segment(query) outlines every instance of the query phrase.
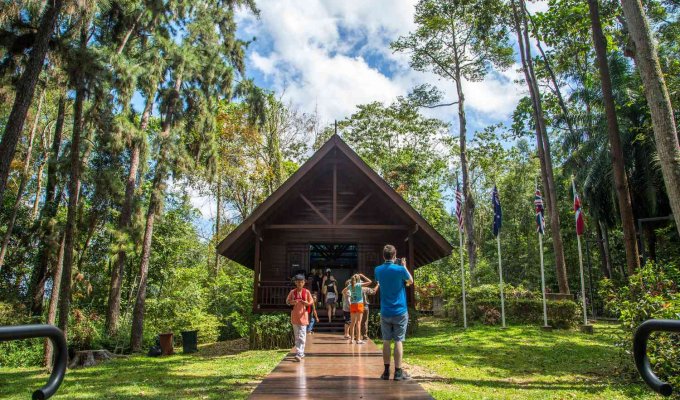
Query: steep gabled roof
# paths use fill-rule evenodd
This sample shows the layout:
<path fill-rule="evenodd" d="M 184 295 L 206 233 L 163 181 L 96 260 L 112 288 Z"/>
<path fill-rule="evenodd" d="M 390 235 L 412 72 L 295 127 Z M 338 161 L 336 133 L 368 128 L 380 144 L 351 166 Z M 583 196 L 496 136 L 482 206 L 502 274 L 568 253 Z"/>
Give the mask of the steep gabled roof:
<path fill-rule="evenodd" d="M 452 247 L 441 234 L 437 231 L 381 177 L 371 168 L 337 135 L 333 135 L 327 142 L 273 193 L 262 203 L 234 230 L 216 247 L 218 253 L 249 268 L 253 268 L 255 238 L 259 227 L 271 212 L 301 181 L 308 174 L 324 160 L 328 157 L 333 157 L 333 150 L 339 151 L 368 179 L 373 186 L 394 204 L 399 211 L 411 221 L 417 228 L 413 234 L 416 241 L 423 244 L 428 250 L 420 257 L 420 261 L 414 265 L 418 267 L 447 256 L 451 253 Z"/>

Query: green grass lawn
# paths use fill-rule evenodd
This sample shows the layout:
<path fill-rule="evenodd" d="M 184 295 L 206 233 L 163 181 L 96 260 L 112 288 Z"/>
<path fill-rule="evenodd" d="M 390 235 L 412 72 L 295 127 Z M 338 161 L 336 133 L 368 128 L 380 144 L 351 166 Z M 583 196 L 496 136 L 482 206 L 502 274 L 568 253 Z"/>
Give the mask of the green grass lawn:
<path fill-rule="evenodd" d="M 136 356 L 125 359 L 118 359 L 93 367 L 67 371 L 66 377 L 54 399 L 242 399 L 247 397 L 261 379 L 271 371 L 285 355 L 286 351 L 245 351 L 235 354 L 219 354 L 224 352 L 204 348 L 197 354 L 153 358 L 142 356 Z M 39 369 L 1 369 L 0 370 L 0 399 L 30 399 L 31 392 L 47 382 L 47 376 Z"/>
<path fill-rule="evenodd" d="M 629 383 L 616 378 L 617 349 L 613 345 L 611 336 L 616 326 L 597 323 L 594 335 L 586 335 L 576 331 L 561 331 L 545 332 L 535 326 L 512 326 L 504 330 L 498 328 L 479 325 L 465 330 L 443 321 L 430 319 L 422 322 L 417 335 L 407 339 L 405 346 L 405 362 L 411 366 L 412 374 L 421 376 L 423 386 L 437 399 L 638 399 L 657 398 L 641 383 Z"/>
<path fill-rule="evenodd" d="M 576 331 L 545 332 L 534 326 L 513 326 L 505 330 L 480 325 L 464 330 L 442 320 L 424 319 L 417 335 L 408 338 L 405 347 L 405 360 L 413 374 L 436 399 L 649 399 L 656 398 L 643 384 L 626 382 L 617 378 L 616 363 L 618 354 L 611 337 L 615 326 L 600 324 L 595 326 L 596 335 L 586 335 Z M 226 342 L 202 347 L 198 354 L 154 358 L 139 356 L 115 360 L 90 368 L 70 370 L 55 399 L 244 399 L 262 378 L 270 372 L 283 357 L 286 351 L 244 351 L 245 341 L 238 347 Z M 39 369 L 13 369 L 1 368 L 0 373 L 0 399 L 28 399 L 31 392 L 46 382 L 47 376 Z"/>

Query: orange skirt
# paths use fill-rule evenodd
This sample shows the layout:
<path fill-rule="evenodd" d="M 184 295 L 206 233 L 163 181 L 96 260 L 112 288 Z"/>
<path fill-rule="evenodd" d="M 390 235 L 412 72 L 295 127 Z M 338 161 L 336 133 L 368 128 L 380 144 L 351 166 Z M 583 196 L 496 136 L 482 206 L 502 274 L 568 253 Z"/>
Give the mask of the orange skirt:
<path fill-rule="evenodd" d="M 350 305 L 350 313 L 363 313 L 364 309 L 364 304 L 362 303 L 353 303 L 351 304 Z"/>

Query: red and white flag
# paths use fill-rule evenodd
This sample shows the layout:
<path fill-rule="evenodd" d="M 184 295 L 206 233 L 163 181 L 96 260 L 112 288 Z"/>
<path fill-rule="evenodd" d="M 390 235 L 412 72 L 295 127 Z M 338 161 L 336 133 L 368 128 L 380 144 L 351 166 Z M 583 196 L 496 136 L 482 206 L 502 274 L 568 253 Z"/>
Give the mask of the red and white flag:
<path fill-rule="evenodd" d="M 576 191 L 574 185 L 574 205 L 575 217 L 576 231 L 577 235 L 581 235 L 584 233 L 585 227 L 583 215 L 581 205 L 580 199 Z"/>

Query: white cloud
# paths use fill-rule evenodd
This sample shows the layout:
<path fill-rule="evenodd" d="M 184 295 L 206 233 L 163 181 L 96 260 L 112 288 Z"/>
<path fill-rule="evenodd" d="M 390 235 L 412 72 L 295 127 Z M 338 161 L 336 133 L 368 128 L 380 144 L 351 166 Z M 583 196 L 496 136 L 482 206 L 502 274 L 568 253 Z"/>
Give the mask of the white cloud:
<path fill-rule="evenodd" d="M 263 74 L 271 89 L 285 93 L 284 97 L 305 111 L 318 110 L 323 121 L 342 119 L 355 111 L 356 105 L 372 101 L 390 102 L 400 95 L 404 95 L 416 85 L 423 83 L 434 84 L 444 91 L 449 102 L 456 98 L 452 82 L 441 80 L 433 74 L 416 72 L 408 68 L 408 55 L 403 53 L 393 54 L 389 47 L 390 42 L 414 29 L 413 14 L 416 0 L 401 1 L 383 0 L 364 1 L 350 0 L 345 1 L 321 0 L 262 0 L 257 2 L 262 14 L 259 20 L 247 14 L 239 14 L 239 21 L 245 34 L 259 37 L 259 49 L 249 51 L 250 67 Z M 490 120 L 506 120 L 523 92 L 514 84 L 515 70 L 492 74 L 483 82 L 465 82 L 467 107 Z M 450 121 L 455 117 L 455 108 L 448 107 L 429 111 L 428 114 Z"/>

